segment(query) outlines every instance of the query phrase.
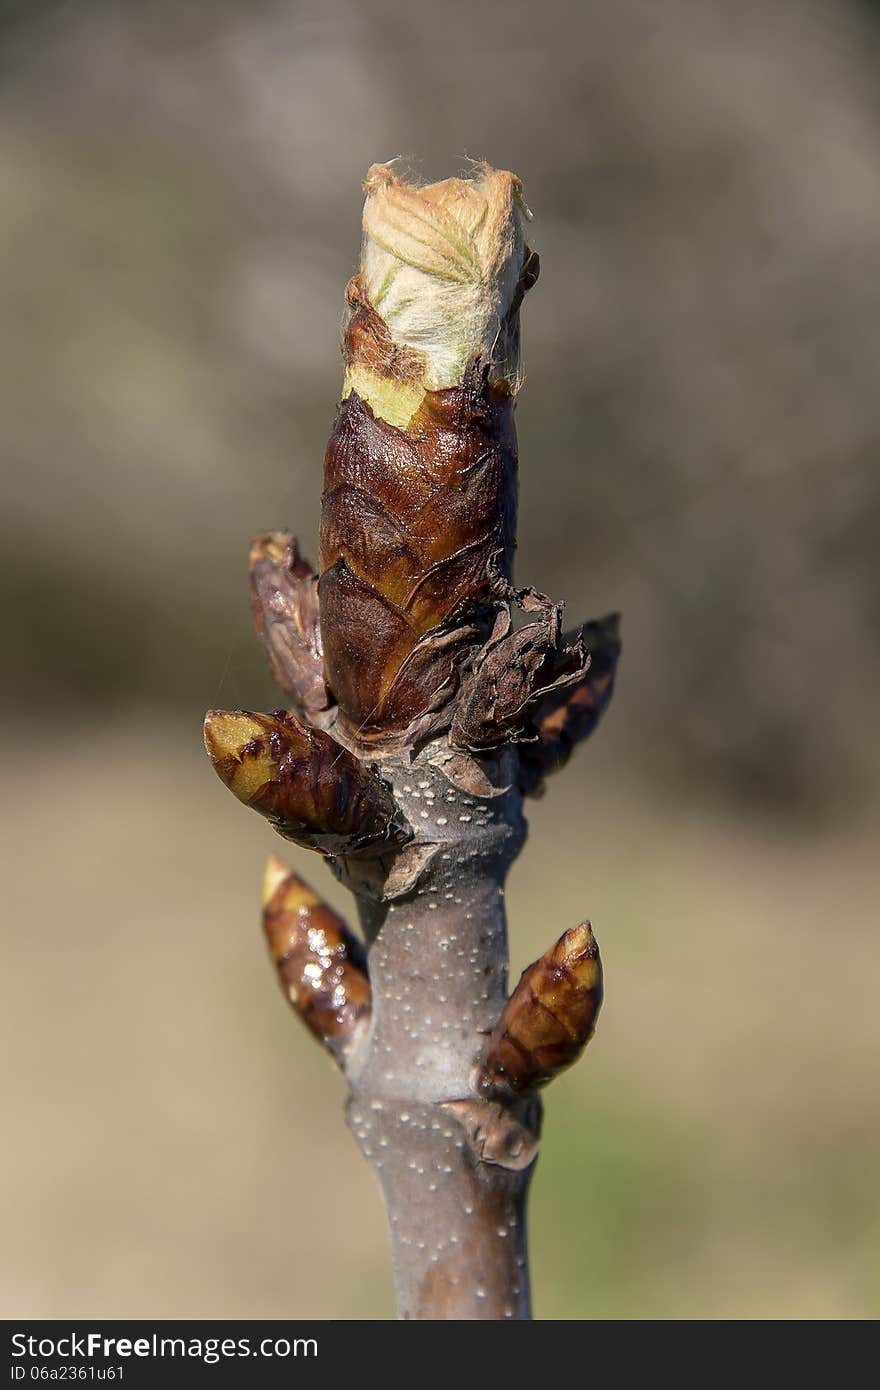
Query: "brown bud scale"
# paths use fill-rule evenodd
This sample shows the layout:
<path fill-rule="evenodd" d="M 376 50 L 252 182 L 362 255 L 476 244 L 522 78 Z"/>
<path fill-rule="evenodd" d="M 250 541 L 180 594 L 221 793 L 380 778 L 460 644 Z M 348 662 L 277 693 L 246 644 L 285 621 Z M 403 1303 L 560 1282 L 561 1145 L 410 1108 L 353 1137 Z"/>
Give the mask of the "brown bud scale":
<path fill-rule="evenodd" d="M 370 407 L 353 392 L 342 405 L 327 451 L 320 548 L 320 593 L 327 679 L 347 727 L 365 743 L 398 734 L 435 705 L 439 693 L 453 694 L 460 660 L 487 637 L 499 606 L 488 571 L 492 560 L 509 576 L 512 556 L 516 501 L 516 449 L 511 399 L 477 380 L 462 387 L 429 393 L 406 432 L 373 417 Z"/>
<path fill-rule="evenodd" d="M 512 393 L 506 382 L 491 382 L 488 365 L 474 361 L 459 386 L 427 392 L 404 429 L 377 416 L 355 390 L 342 402 L 326 453 L 319 556 L 322 623 L 327 678 L 349 735 L 367 742 L 391 742 L 420 717 L 442 705 L 454 692 L 463 656 L 483 643 L 501 606 L 490 569 L 510 578 L 516 521 L 517 455 Z M 391 343 L 383 321 L 357 291 L 357 278 L 349 288 L 349 300 L 355 307 L 346 329 L 343 352 L 347 363 L 360 361 L 398 381 L 416 367 Z"/>

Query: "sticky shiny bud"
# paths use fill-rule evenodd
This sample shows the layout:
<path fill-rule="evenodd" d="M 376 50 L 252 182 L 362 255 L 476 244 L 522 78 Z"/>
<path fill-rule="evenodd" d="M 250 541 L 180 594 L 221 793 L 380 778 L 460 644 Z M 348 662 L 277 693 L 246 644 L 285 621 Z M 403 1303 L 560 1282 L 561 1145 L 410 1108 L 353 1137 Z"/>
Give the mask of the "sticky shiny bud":
<path fill-rule="evenodd" d="M 487 1097 L 519 1094 L 544 1085 L 577 1060 L 593 1034 L 603 995 L 602 970 L 598 947 L 588 921 L 566 932 L 547 953 L 525 970 L 486 1045 L 478 1067 L 477 1086 Z"/>
<path fill-rule="evenodd" d="M 322 730 L 304 727 L 290 711 L 278 710 L 268 715 L 239 710 L 208 712 L 204 732 L 206 750 L 219 777 L 239 800 L 266 817 L 280 834 L 304 846 L 330 854 L 380 854 L 403 844 L 410 835 L 398 814 L 391 791 L 375 774 Z"/>
<path fill-rule="evenodd" d="M 263 925 L 269 952 L 286 998 L 309 1030 L 340 1060 L 369 1014 L 371 994 L 362 947 L 340 916 L 280 860 L 273 856 L 267 863 L 263 886 Z"/>

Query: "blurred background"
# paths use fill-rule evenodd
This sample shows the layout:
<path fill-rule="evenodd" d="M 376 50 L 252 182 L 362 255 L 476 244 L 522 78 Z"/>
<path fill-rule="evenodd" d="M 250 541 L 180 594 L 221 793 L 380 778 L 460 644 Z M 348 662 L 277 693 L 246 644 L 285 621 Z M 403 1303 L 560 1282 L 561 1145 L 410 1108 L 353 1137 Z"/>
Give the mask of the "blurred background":
<path fill-rule="evenodd" d="M 314 556 L 323 450 L 339 390 L 338 326 L 344 284 L 357 263 L 362 178 L 371 161 L 409 155 L 428 179 L 460 172 L 471 155 L 522 176 L 543 274 L 523 313 L 526 383 L 518 411 L 522 483 L 518 577 L 567 600 L 570 622 L 622 608 L 625 651 L 615 703 L 599 733 L 531 811 L 532 838 L 510 881 L 513 971 L 588 913 L 602 945 L 608 993 L 597 1037 L 582 1065 L 553 1087 L 531 1209 L 536 1311 L 541 1318 L 862 1318 L 880 1313 L 877 868 L 880 569 L 880 7 L 861 0 L 583 0 L 447 0 L 5 1 L 0 9 L 0 306 L 2 310 L 2 695 L 5 1103 L 0 1301 L 5 1317 L 389 1317 L 393 1306 L 381 1200 L 342 1120 L 343 1082 L 286 1011 L 259 937 L 258 887 L 272 832 L 233 801 L 206 764 L 199 731 L 205 707 L 276 705 L 249 616 L 244 562 L 253 531 L 291 525 Z M 347 903 L 318 859 L 290 848 L 289 859 L 341 908 Z"/>

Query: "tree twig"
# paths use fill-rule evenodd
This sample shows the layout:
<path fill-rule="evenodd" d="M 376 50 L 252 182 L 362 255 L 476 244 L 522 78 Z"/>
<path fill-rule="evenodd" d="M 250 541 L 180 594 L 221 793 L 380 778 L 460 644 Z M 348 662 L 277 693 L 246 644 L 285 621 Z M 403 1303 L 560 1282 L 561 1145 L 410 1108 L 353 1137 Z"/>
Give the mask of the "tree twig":
<path fill-rule="evenodd" d="M 361 271 L 346 288 L 343 397 L 325 461 L 319 568 L 313 571 L 289 532 L 263 532 L 251 546 L 251 594 L 256 624 L 291 710 L 209 712 L 205 745 L 221 780 L 287 838 L 319 851 L 354 895 L 366 949 L 315 892 L 273 857 L 264 883 L 264 927 L 289 1002 L 344 1069 L 350 1090 L 348 1121 L 382 1188 L 389 1217 L 399 1312 L 403 1318 L 498 1319 L 530 1317 L 524 1205 L 540 1139 L 539 1088 L 579 1055 L 593 1031 L 603 989 L 598 951 L 588 923 L 563 933 L 507 997 L 506 873 L 526 838 L 521 804 L 593 729 L 611 696 L 620 647 L 616 617 L 563 633 L 560 606 L 535 590 L 512 587 L 517 457 L 512 411 L 519 383 L 519 308 L 539 269 L 524 237 L 528 214 L 516 176 L 481 166 L 471 178 L 415 188 L 382 165 L 367 174 Z M 516 609 L 534 618 L 515 628 Z"/>

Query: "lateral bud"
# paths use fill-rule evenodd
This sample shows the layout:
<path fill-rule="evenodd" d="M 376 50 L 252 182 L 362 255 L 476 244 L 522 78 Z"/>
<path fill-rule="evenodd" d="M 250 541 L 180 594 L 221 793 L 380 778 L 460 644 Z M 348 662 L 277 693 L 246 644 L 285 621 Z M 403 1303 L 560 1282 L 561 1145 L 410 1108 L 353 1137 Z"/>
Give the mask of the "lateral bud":
<path fill-rule="evenodd" d="M 378 856 L 402 846 L 410 836 L 388 785 L 324 731 L 306 727 L 290 711 L 276 710 L 270 714 L 214 710 L 207 713 L 204 733 L 206 750 L 219 777 L 238 799 L 264 816 L 283 837 L 330 856 L 345 855 Z"/>
<path fill-rule="evenodd" d="M 308 723 L 321 725 L 331 704 L 323 677 L 323 652 L 321 642 L 317 575 L 311 565 L 300 554 L 296 538 L 287 530 L 259 533 L 252 542 L 249 557 L 251 607 L 257 631 L 263 642 L 274 679 L 291 698 L 297 710 Z"/>
<path fill-rule="evenodd" d="M 523 972 L 483 1050 L 477 1069 L 476 1088 L 486 1097 L 511 1098 L 541 1087 L 576 1061 L 593 1035 L 603 995 L 602 967 L 597 944 L 588 921 L 566 932 L 547 953 Z"/>
<path fill-rule="evenodd" d="M 363 947 L 340 916 L 276 856 L 267 861 L 263 883 L 263 927 L 271 959 L 275 966 L 282 991 L 293 1008 L 316 1038 L 327 1048 L 342 1067 L 351 1044 L 367 1023 L 371 1007 L 371 992 Z"/>
<path fill-rule="evenodd" d="M 618 613 L 589 622 L 564 637 L 563 650 L 571 651 L 578 645 L 586 660 L 575 679 L 561 682 L 541 696 L 532 710 L 532 726 L 537 736 L 532 741 L 521 745 L 521 787 L 525 793 L 541 795 L 545 778 L 566 763 L 579 743 L 591 735 L 611 700 L 621 648 Z"/>

